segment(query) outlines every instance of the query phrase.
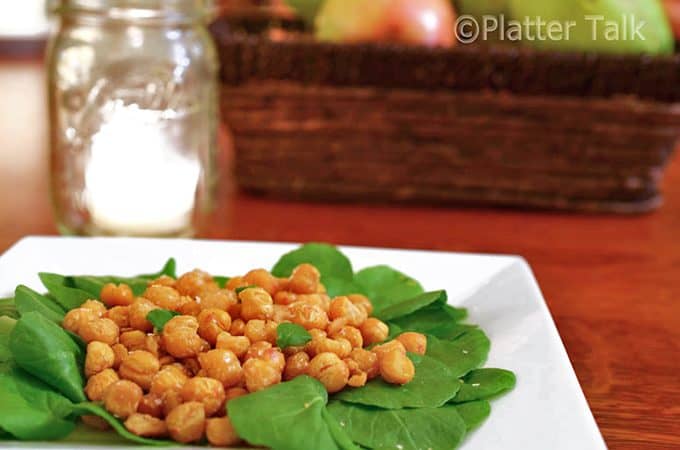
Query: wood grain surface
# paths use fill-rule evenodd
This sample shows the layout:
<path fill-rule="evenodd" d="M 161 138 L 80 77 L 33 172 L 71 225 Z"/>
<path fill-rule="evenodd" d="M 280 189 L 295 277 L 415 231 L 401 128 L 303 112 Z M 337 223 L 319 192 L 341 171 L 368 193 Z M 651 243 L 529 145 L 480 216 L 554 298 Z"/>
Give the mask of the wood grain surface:
<path fill-rule="evenodd" d="M 229 181 L 229 153 L 224 151 L 221 160 L 222 180 L 217 208 L 201 237 L 277 241 L 326 241 L 340 244 L 518 254 L 528 259 L 537 276 L 589 402 L 609 447 L 615 450 L 668 450 L 680 448 L 680 160 L 672 165 L 664 183 L 667 204 L 657 213 L 639 216 L 576 215 L 500 210 L 305 203 L 270 200 L 236 193 Z M 42 66 L 36 62 L 0 60 L 0 253 L 25 234 L 56 234 L 48 198 L 46 126 Z M 223 148 L 229 148 L 227 133 L 222 133 Z"/>

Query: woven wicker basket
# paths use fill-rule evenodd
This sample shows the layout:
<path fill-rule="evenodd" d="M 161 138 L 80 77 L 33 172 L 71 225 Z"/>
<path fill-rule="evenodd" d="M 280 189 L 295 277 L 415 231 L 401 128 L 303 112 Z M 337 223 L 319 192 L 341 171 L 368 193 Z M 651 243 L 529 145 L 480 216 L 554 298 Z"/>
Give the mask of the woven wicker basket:
<path fill-rule="evenodd" d="M 572 54 L 546 54 L 511 48 L 460 47 L 453 49 L 429 49 L 382 45 L 330 45 L 302 39 L 276 42 L 263 37 L 232 34 L 218 23 L 214 28 L 222 62 L 221 113 L 234 135 L 236 151 L 236 175 L 239 185 L 246 190 L 280 196 L 311 199 L 401 201 L 632 213 L 648 211 L 661 205 L 659 182 L 680 131 L 680 58 L 625 57 Z"/>

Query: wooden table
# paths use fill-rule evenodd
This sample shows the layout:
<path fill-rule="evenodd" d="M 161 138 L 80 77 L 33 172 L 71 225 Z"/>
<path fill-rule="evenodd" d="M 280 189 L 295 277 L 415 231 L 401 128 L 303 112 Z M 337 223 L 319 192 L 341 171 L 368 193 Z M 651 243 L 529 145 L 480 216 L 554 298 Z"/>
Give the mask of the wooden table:
<path fill-rule="evenodd" d="M 340 244 L 518 254 L 526 257 L 534 269 L 594 414 L 611 449 L 662 450 L 680 449 L 680 160 L 671 167 L 665 182 L 667 205 L 657 213 L 634 217 L 574 215 L 532 212 L 363 205 L 314 204 L 268 200 L 238 193 L 226 182 L 222 184 L 219 204 L 212 225 L 203 237 L 271 241 L 326 241 Z M 0 61 L 0 253 L 24 235 L 56 233 L 48 198 L 46 128 L 42 66 L 37 62 Z"/>

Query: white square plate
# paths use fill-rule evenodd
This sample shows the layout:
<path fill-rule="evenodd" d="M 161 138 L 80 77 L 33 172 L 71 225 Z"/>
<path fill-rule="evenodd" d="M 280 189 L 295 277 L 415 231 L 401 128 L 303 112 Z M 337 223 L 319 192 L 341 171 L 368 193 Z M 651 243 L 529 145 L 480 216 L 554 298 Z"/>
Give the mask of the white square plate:
<path fill-rule="evenodd" d="M 388 264 L 420 281 L 427 290 L 447 289 L 451 305 L 469 308 L 469 322 L 479 324 L 491 339 L 492 349 L 486 366 L 510 369 L 517 373 L 517 387 L 509 394 L 493 402 L 490 419 L 464 442 L 462 450 L 598 450 L 606 448 L 577 380 L 547 307 L 530 269 L 524 260 L 517 257 L 344 247 L 356 270 L 372 265 Z M 257 267 L 271 268 L 282 254 L 296 247 L 292 244 L 210 241 L 96 238 L 54 238 L 32 237 L 22 240 L 0 257 L 0 297 L 11 295 L 16 285 L 24 284 L 44 292 L 37 276 L 37 272 L 53 272 L 65 274 L 130 275 L 155 271 L 171 256 L 177 259 L 179 273 L 198 267 L 214 274 L 235 275 Z M 32 448 L 74 448 L 74 443 L 4 443 L 1 447 Z"/>

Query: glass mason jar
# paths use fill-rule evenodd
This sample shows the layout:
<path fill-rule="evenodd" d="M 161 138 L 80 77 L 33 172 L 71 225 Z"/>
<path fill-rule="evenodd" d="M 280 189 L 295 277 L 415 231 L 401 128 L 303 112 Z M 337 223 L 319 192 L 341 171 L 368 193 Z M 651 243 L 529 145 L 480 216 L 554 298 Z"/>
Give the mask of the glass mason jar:
<path fill-rule="evenodd" d="M 59 230 L 66 235 L 191 236 L 212 204 L 217 128 L 217 81 L 218 65 L 215 47 L 206 27 L 208 6 L 204 0 L 62 0 L 56 7 L 56 28 L 51 37 L 48 49 L 48 70 L 51 159 L 51 194 Z"/>

